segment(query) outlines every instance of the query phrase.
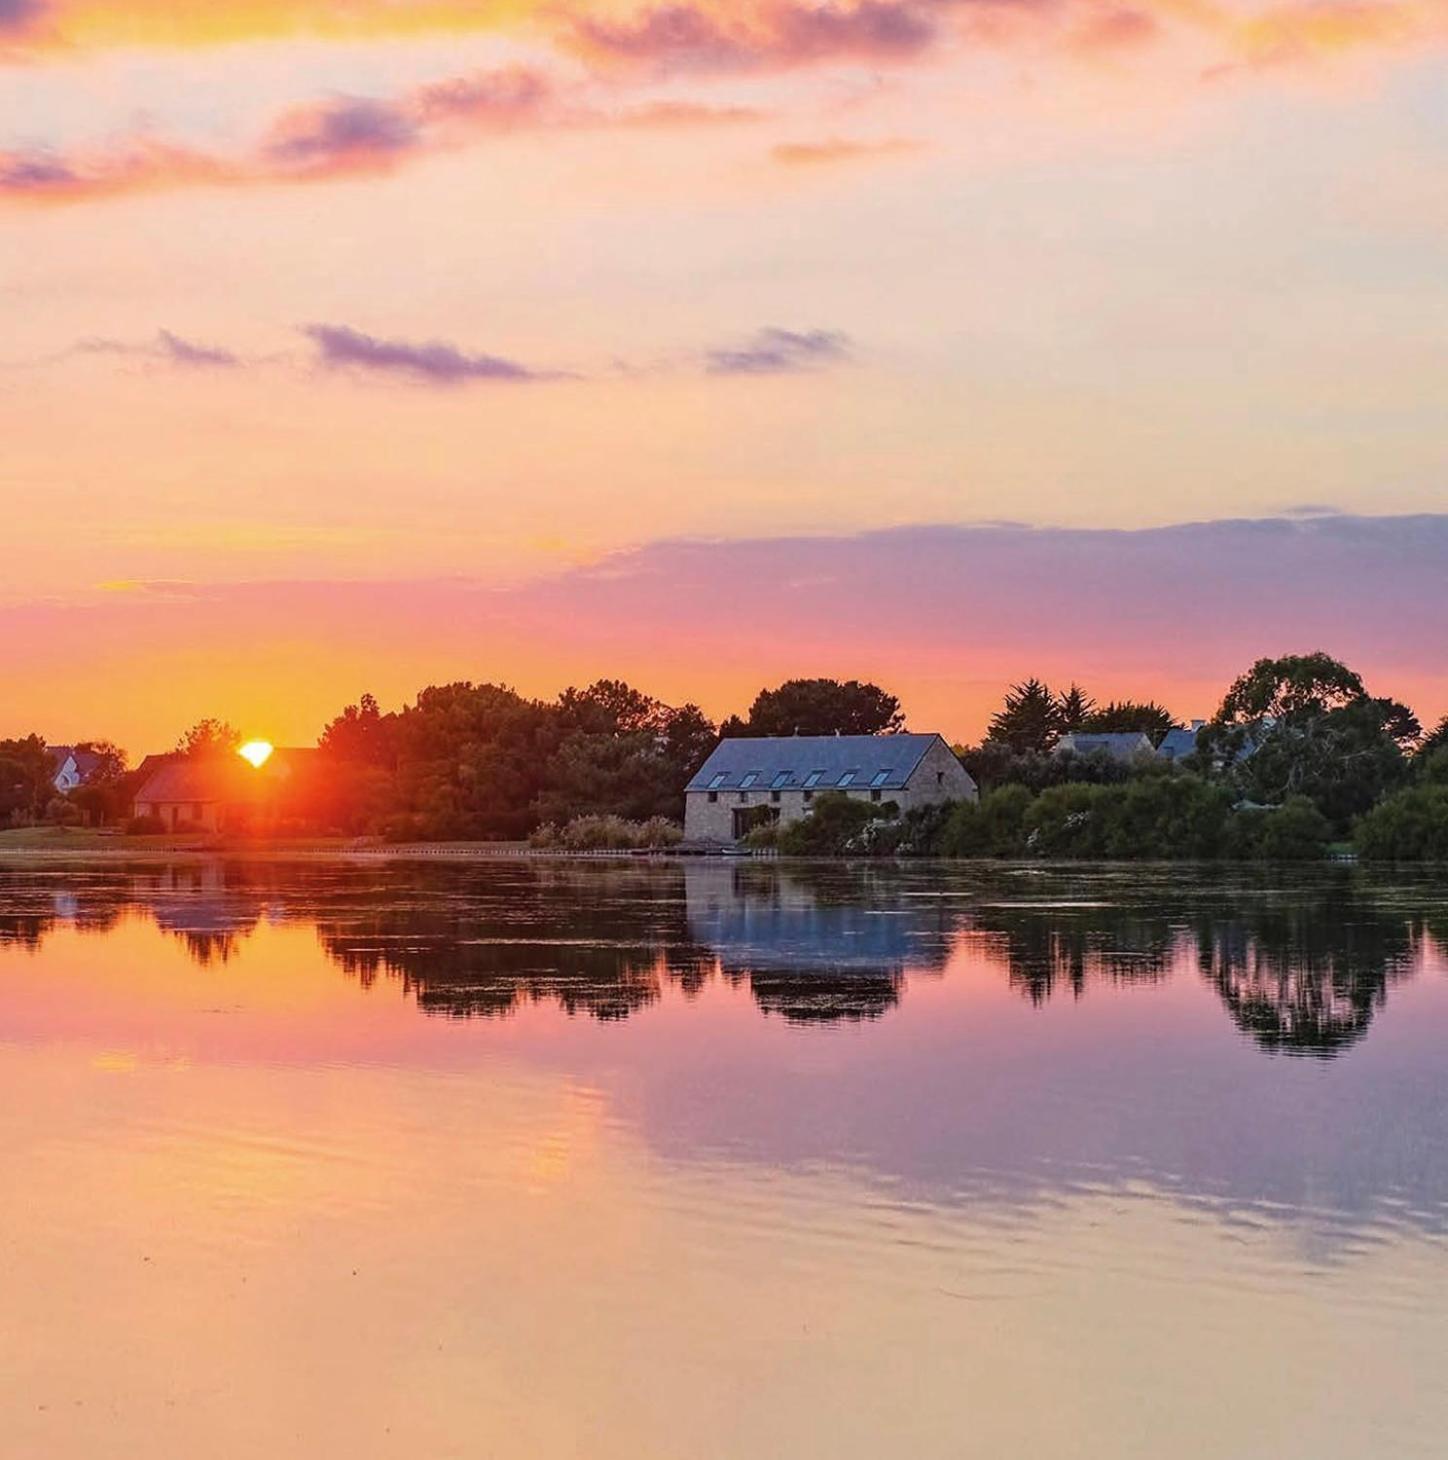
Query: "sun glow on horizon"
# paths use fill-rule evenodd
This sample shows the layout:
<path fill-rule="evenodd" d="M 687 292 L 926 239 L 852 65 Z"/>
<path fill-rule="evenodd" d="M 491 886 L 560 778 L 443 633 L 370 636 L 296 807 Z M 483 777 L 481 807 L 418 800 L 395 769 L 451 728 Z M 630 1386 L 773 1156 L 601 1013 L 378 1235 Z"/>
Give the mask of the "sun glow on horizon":
<path fill-rule="evenodd" d="M 274 747 L 270 742 L 263 740 L 252 740 L 239 747 L 238 754 L 255 768 L 260 768 L 269 760 L 273 753 Z"/>

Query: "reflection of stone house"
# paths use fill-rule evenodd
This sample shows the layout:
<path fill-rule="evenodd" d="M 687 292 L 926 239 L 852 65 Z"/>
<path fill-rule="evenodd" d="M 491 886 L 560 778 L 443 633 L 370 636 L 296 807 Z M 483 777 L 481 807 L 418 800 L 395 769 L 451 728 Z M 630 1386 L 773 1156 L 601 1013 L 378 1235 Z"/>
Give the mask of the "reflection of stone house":
<path fill-rule="evenodd" d="M 904 734 L 885 736 L 811 736 L 724 739 L 686 787 L 685 837 L 694 842 L 734 843 L 760 822 L 797 820 L 808 814 L 817 795 L 835 791 L 866 802 L 895 803 L 902 812 L 921 805 L 978 798 L 976 785 L 944 740 L 936 734 Z"/>
<path fill-rule="evenodd" d="M 203 830 L 208 832 L 274 829 L 280 822 L 304 818 L 314 797 L 318 751 L 305 749 L 277 749 L 260 768 L 236 755 L 190 756 L 180 753 L 148 756 L 139 769 L 132 813 L 137 817 L 155 817 L 168 830 Z"/>

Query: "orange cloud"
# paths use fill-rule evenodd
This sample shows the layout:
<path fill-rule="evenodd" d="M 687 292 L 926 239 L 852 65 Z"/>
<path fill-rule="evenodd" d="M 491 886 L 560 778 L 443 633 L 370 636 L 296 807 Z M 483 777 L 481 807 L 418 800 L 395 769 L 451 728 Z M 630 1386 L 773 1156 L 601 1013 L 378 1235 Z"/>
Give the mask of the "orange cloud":
<path fill-rule="evenodd" d="M 775 161 L 784 165 L 808 167 L 874 159 L 911 153 L 921 150 L 922 144 L 908 139 L 895 138 L 878 141 L 858 141 L 840 138 L 832 138 L 817 142 L 779 144 L 772 149 L 771 155 Z"/>
<path fill-rule="evenodd" d="M 459 76 L 420 86 L 395 98 L 337 96 L 283 110 L 250 148 L 232 155 L 214 154 L 145 137 L 67 153 L 49 149 L 0 151 L 0 202 L 63 204 L 133 193 L 182 187 L 313 182 L 344 177 L 385 174 L 421 156 L 524 129 L 664 129 L 728 125 L 756 121 L 762 114 L 752 109 L 663 101 L 605 111 L 536 69 L 511 67 Z"/>

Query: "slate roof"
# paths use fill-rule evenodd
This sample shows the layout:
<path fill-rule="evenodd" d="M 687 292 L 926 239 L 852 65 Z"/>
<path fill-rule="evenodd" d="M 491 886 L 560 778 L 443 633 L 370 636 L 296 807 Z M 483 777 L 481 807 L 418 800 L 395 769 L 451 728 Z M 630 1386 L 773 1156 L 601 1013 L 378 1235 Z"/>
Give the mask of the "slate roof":
<path fill-rule="evenodd" d="M 1074 732 L 1061 737 L 1055 748 L 1057 753 L 1072 752 L 1078 755 L 1089 755 L 1103 752 L 1115 759 L 1127 760 L 1138 754 L 1150 755 L 1154 752 L 1150 739 L 1143 732 L 1110 732 L 1090 733 Z"/>
<path fill-rule="evenodd" d="M 313 763 L 319 753 L 314 749 L 277 749 L 262 767 L 254 768 L 237 756 L 192 758 L 180 753 L 147 756 L 140 767 L 134 801 L 146 803 L 184 803 L 201 804 L 243 801 L 268 789 L 274 790 Z"/>
<path fill-rule="evenodd" d="M 1174 761 L 1180 760 L 1195 753 L 1197 746 L 1198 729 L 1175 728 L 1167 732 L 1157 747 L 1157 755 L 1164 759 Z"/>
<path fill-rule="evenodd" d="M 841 790 L 841 780 L 850 772 L 855 772 L 848 789 L 903 789 L 939 736 L 934 734 L 900 734 L 883 736 L 816 736 L 729 738 L 721 742 L 686 788 L 690 792 L 717 790 Z M 742 783 L 750 774 L 755 778 L 747 788 Z"/>

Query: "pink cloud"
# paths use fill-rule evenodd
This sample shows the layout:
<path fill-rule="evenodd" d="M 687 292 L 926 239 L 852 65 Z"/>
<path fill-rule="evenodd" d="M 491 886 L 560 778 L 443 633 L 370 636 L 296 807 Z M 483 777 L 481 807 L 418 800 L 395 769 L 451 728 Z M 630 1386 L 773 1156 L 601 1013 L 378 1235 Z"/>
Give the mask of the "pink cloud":
<path fill-rule="evenodd" d="M 1441 645 L 1448 633 L 1448 516 L 1381 518 L 1321 516 L 1207 523 L 1138 531 L 1057 530 L 1007 526 L 914 528 L 849 537 L 662 543 L 615 556 L 597 565 L 506 591 L 454 580 L 404 583 L 299 582 L 133 589 L 84 604 L 16 604 L 0 609 L 0 674 L 29 690 L 0 733 L 42 729 L 56 738 L 112 731 L 140 745 L 165 742 L 202 713 L 220 713 L 293 739 L 310 737 L 330 714 L 367 688 L 397 703 L 431 680 L 503 678 L 542 695 L 602 674 L 624 676 L 671 700 L 697 699 L 718 715 L 740 707 L 761 685 L 798 673 L 861 674 L 896 689 L 916 725 L 963 738 L 977 736 L 1007 682 L 1032 673 L 1082 682 L 1100 696 L 1155 695 L 1183 716 L 1210 714 L 1228 681 L 1259 655 L 1322 648 L 1362 670 L 1375 691 L 1405 698 L 1429 722 L 1448 709 Z M 1352 583 L 1352 613 L 1343 613 L 1343 583 Z"/>

